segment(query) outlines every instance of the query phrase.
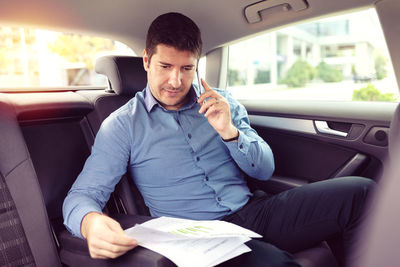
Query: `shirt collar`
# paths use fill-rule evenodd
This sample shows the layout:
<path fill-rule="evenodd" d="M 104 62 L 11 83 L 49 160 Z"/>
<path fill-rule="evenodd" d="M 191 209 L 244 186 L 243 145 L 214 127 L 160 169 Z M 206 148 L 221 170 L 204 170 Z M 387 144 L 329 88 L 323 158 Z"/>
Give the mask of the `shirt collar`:
<path fill-rule="evenodd" d="M 162 109 L 167 110 L 159 104 L 152 94 L 148 84 L 147 85 L 145 89 L 145 94 L 144 98 L 145 106 L 148 112 L 152 112 L 151 111 L 155 105 L 159 105 Z M 197 103 L 197 99 L 200 97 L 200 93 L 197 87 L 197 85 L 192 84 L 191 88 L 189 91 L 189 101 L 185 105 L 180 108 L 180 110 L 184 110 L 185 109 L 190 108 L 195 104 Z"/>

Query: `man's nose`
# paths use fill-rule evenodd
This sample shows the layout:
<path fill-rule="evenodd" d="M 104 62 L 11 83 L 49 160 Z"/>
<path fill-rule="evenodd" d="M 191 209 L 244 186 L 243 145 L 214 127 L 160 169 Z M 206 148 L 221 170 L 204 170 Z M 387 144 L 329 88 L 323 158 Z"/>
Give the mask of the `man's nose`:
<path fill-rule="evenodd" d="M 173 87 L 175 88 L 179 88 L 181 85 L 181 74 L 180 70 L 172 70 L 170 74 L 169 80 L 169 84 Z"/>

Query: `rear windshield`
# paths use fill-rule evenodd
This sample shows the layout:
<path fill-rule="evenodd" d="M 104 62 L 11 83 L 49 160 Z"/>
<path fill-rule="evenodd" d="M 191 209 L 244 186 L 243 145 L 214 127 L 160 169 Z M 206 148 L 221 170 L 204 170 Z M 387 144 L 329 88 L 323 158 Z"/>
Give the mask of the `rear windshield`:
<path fill-rule="evenodd" d="M 0 26 L 0 88 L 2 91 L 35 88 L 39 88 L 43 89 L 47 88 L 90 87 L 99 87 L 107 85 L 107 78 L 94 72 L 94 65 L 97 58 L 102 56 L 111 54 L 124 55 L 135 55 L 135 53 L 126 45 L 117 41 L 94 36 L 90 36 L 28 28 L 3 26 Z"/>

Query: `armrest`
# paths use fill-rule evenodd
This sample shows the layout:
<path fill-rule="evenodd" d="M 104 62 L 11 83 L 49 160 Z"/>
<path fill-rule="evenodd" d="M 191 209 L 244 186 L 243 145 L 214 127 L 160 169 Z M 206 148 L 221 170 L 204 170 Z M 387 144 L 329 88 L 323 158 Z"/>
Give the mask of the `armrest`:
<path fill-rule="evenodd" d="M 283 191 L 287 190 L 307 184 L 308 184 L 308 181 L 304 179 L 299 178 L 285 177 L 273 175 L 270 179 L 266 181 L 262 181 L 258 180 L 248 177 L 247 180 L 249 186 L 251 190 L 251 191 L 260 190 L 264 191 L 269 194 L 277 194 Z"/>
<path fill-rule="evenodd" d="M 114 267 L 115 266 L 150 267 L 168 267 L 177 266 L 165 257 L 157 253 L 142 247 L 138 247 L 118 258 L 106 260 L 94 259 L 90 257 L 86 241 L 82 239 L 73 236 L 64 227 L 57 233 L 57 237 L 60 244 L 60 250 L 59 250 L 61 261 L 63 265 L 70 266 L 101 267 L 110 266 Z M 118 215 L 115 219 L 120 222 L 121 226 L 125 229 L 133 226 L 138 223 L 142 223 L 152 218 L 151 217 L 132 215 Z"/>

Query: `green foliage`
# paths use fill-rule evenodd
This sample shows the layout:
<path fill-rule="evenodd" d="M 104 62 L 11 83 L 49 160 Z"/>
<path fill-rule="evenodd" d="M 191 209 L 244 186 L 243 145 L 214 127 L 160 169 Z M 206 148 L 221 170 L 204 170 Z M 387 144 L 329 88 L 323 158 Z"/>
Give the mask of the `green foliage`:
<path fill-rule="evenodd" d="M 373 85 L 368 83 L 365 87 L 361 88 L 358 90 L 353 91 L 352 101 L 377 101 L 394 102 L 397 100 L 396 99 L 392 93 L 382 93 Z"/>
<path fill-rule="evenodd" d="M 343 80 L 343 76 L 341 71 L 324 62 L 325 61 L 321 61 L 317 67 L 318 78 L 319 78 L 325 82 L 339 82 Z"/>
<path fill-rule="evenodd" d="M 387 75 L 386 67 L 387 63 L 387 58 L 382 55 L 377 55 L 375 59 L 375 67 L 376 77 L 379 81 L 380 80 L 386 77 Z"/>
<path fill-rule="evenodd" d="M 293 64 L 287 72 L 285 77 L 286 78 L 282 79 L 282 83 L 286 84 L 291 87 L 302 87 L 306 85 L 306 83 L 310 81 L 315 78 L 316 74 L 316 70 L 309 64 L 305 61 L 299 59 Z"/>
<path fill-rule="evenodd" d="M 270 81 L 270 71 L 268 70 L 263 70 L 257 69 L 256 76 L 254 79 L 254 84 L 260 84 L 269 83 Z"/>
<path fill-rule="evenodd" d="M 93 59 L 99 52 L 103 51 L 107 51 L 114 50 L 114 43 L 110 40 L 105 39 L 97 37 L 91 37 L 78 35 L 64 34 L 59 36 L 49 47 L 50 51 L 59 55 L 63 57 L 68 61 L 74 63 L 78 63 L 83 62 L 88 69 L 94 69 L 94 64 Z"/>
<path fill-rule="evenodd" d="M 246 83 L 246 79 L 242 77 L 241 76 L 238 70 L 234 69 L 228 69 L 228 73 L 227 75 L 228 81 L 228 85 L 231 86 L 236 86 L 245 85 Z"/>

